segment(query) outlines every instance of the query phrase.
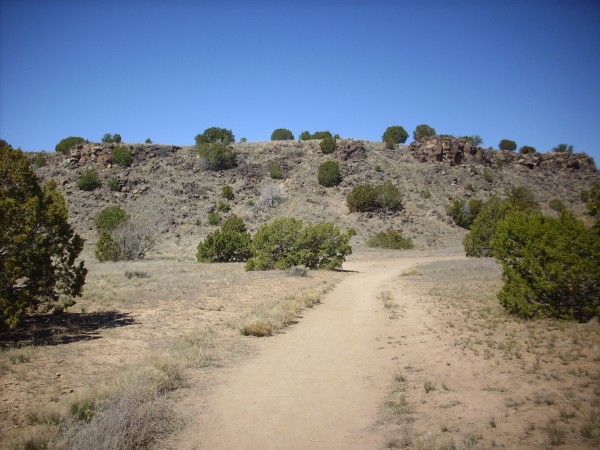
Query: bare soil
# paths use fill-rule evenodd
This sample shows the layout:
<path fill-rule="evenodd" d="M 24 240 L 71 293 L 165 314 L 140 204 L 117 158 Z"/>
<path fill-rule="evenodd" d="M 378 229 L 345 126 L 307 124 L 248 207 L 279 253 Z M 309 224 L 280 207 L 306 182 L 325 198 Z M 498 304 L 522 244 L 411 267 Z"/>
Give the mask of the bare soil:
<path fill-rule="evenodd" d="M 371 430 L 385 396 L 394 369 L 393 350 L 384 346 L 391 326 L 377 296 L 383 284 L 414 265 L 433 260 L 429 258 L 405 258 L 380 262 L 363 261 L 347 264 L 344 268 L 354 273 L 340 284 L 326 297 L 318 308 L 304 314 L 300 324 L 273 338 L 263 340 L 260 355 L 244 364 L 227 371 L 216 390 L 203 403 L 197 417 L 176 448 L 235 448 L 239 449 L 278 448 L 298 449 L 327 448 L 363 449 L 380 447 L 383 443 Z"/>
<path fill-rule="evenodd" d="M 304 448 L 308 449 L 443 448 L 597 448 L 600 442 L 600 328 L 597 323 L 582 324 L 551 321 L 524 322 L 506 314 L 494 298 L 501 284 L 499 267 L 490 259 L 469 259 L 452 252 L 363 252 L 352 257 L 341 272 L 311 272 L 307 278 L 293 277 L 282 271 L 246 273 L 241 264 L 199 264 L 186 259 L 91 265 L 85 296 L 66 316 L 37 321 L 34 332 L 1 336 L 3 346 L 31 344 L 23 348 L 3 351 L 0 369 L 0 440 L 5 448 L 15 448 L 19 438 L 34 431 L 29 417 L 43 408 L 68 409 L 69 402 L 83 390 L 98 389 L 184 335 L 200 331 L 211 337 L 209 364 L 186 368 L 186 385 L 168 397 L 180 427 L 154 444 L 159 448 L 205 449 L 212 448 Z M 240 336 L 239 321 L 258 306 L 310 288 L 335 286 L 318 305 L 303 312 L 296 323 L 272 337 L 259 338 Z"/>

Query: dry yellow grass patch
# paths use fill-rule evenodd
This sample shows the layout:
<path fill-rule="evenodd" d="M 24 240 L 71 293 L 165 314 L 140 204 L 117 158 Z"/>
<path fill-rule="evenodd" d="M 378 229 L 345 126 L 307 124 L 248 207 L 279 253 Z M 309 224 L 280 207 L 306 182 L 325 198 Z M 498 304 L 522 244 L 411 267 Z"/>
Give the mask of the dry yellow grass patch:
<path fill-rule="evenodd" d="M 300 312 L 306 308 L 312 308 L 315 304 L 319 303 L 322 296 L 332 288 L 334 284 L 327 284 L 326 286 L 318 289 L 310 289 L 291 296 L 287 296 L 279 300 L 261 305 L 256 308 L 249 314 L 246 317 L 242 318 L 238 327 L 242 335 L 263 336 L 268 336 L 292 323 L 296 321 Z"/>

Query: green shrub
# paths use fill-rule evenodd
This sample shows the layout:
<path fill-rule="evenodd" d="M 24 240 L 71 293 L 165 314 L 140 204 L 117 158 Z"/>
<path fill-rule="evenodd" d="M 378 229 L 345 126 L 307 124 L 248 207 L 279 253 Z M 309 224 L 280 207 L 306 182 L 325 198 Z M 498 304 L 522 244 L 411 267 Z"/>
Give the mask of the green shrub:
<path fill-rule="evenodd" d="M 368 247 L 372 247 L 390 249 L 410 249 L 415 248 L 410 238 L 404 237 L 401 232 L 394 230 L 389 230 L 387 231 L 377 233 L 370 238 L 367 243 Z"/>
<path fill-rule="evenodd" d="M 231 207 L 228 203 L 221 201 L 220 201 L 217 206 L 217 210 L 220 212 L 226 212 L 230 211 Z"/>
<path fill-rule="evenodd" d="M 555 198 L 550 200 L 549 205 L 550 209 L 551 209 L 556 212 L 562 212 L 566 210 L 566 206 L 563 201 L 557 198 Z"/>
<path fill-rule="evenodd" d="M 208 144 L 199 144 L 197 148 L 198 154 L 206 163 L 207 167 L 211 170 L 226 170 L 235 167 L 236 163 L 236 158 L 237 156 L 234 150 L 222 144 L 216 144 L 210 143 Z"/>
<path fill-rule="evenodd" d="M 69 225 L 67 207 L 64 197 L 52 180 L 41 186 L 28 158 L 22 151 L 5 144 L 0 146 L 0 327 L 15 328 L 24 315 L 37 310 L 58 311 L 66 307 L 65 299 L 80 296 L 87 272 L 82 261 L 76 261 L 84 245 L 83 240 Z"/>
<path fill-rule="evenodd" d="M 330 131 L 317 131 L 312 135 L 312 139 L 318 140 L 322 140 L 326 138 L 331 138 L 335 139 Z"/>
<path fill-rule="evenodd" d="M 271 136 L 271 141 L 281 141 L 294 140 L 294 136 L 292 132 L 290 130 L 279 128 L 281 129 L 278 129 L 274 130 Z"/>
<path fill-rule="evenodd" d="M 109 133 L 105 133 L 107 134 L 104 134 L 101 140 L 104 143 L 119 143 L 121 142 L 121 138 L 120 134 L 116 134 L 112 135 Z"/>
<path fill-rule="evenodd" d="M 114 148 L 111 152 L 111 162 L 119 165 L 123 167 L 129 167 L 133 161 L 133 157 L 131 152 L 128 147 L 123 146 L 119 146 Z"/>
<path fill-rule="evenodd" d="M 87 142 L 84 138 L 71 136 L 63 139 L 55 146 L 55 150 L 57 153 L 61 153 L 67 156 L 71 148 L 77 145 Z"/>
<path fill-rule="evenodd" d="M 45 157 L 43 154 L 39 154 L 34 156 L 31 160 L 31 164 L 34 169 L 37 169 L 46 166 L 47 162 Z"/>
<path fill-rule="evenodd" d="M 222 224 L 221 229 L 224 232 L 232 232 L 243 233 L 247 231 L 246 225 L 242 219 L 234 214 L 226 219 L 224 223 Z"/>
<path fill-rule="evenodd" d="M 93 417 L 95 413 L 96 407 L 96 403 L 94 399 L 83 399 L 79 401 L 75 401 L 71 403 L 69 408 L 69 412 L 72 418 L 77 421 L 84 422 L 89 422 Z"/>
<path fill-rule="evenodd" d="M 402 195 L 397 187 L 388 181 L 388 182 L 373 186 L 366 184 L 359 185 L 352 189 L 346 198 L 346 202 L 351 212 L 363 212 L 374 211 L 380 209 L 385 209 L 391 211 L 399 211 L 402 207 Z"/>
<path fill-rule="evenodd" d="M 563 211 L 559 218 L 546 217 L 539 214 L 530 214 L 520 211 L 512 211 L 504 220 L 500 221 L 491 243 L 494 257 L 502 263 L 504 284 L 498 296 L 500 302 L 507 310 L 524 318 L 547 317 L 575 320 L 585 322 L 600 315 L 600 240 L 597 234 L 590 230 L 570 212 Z"/>
<path fill-rule="evenodd" d="M 220 144 L 226 146 L 231 143 L 235 142 L 235 138 L 231 130 L 226 129 L 217 127 L 212 127 L 206 129 L 202 134 L 198 134 L 195 139 L 197 147 L 199 147 L 203 144 Z"/>
<path fill-rule="evenodd" d="M 343 233 L 330 222 L 305 226 L 301 220 L 292 218 L 283 218 L 261 226 L 252 240 L 251 248 L 253 256 L 246 263 L 246 270 L 267 270 L 275 268 L 288 269 L 295 266 L 302 265 L 311 269 L 335 269 L 341 267 L 347 255 L 351 254 L 351 248 L 349 244 L 350 232 Z"/>
<path fill-rule="evenodd" d="M 483 203 L 481 200 L 472 199 L 467 202 L 465 199 L 458 199 L 453 201 L 453 202 L 448 209 L 448 213 L 453 220 L 455 224 L 463 228 L 468 229 L 470 228 L 473 221 L 482 209 Z"/>
<path fill-rule="evenodd" d="M 129 220 L 129 216 L 126 211 L 121 208 L 117 206 L 108 206 L 99 212 L 96 216 L 94 220 L 94 224 L 96 228 L 99 232 L 106 231 L 111 232 L 118 226 L 123 223 Z"/>
<path fill-rule="evenodd" d="M 318 269 L 340 269 L 347 256 L 351 254 L 352 250 L 349 244 L 351 232 L 343 232 L 331 222 L 324 223 L 312 224 L 305 225 L 301 232 L 297 237 L 295 245 L 299 256 L 299 264 L 313 270 Z M 293 266 L 298 264 L 292 264 L 288 268 Z"/>
<path fill-rule="evenodd" d="M 318 180 L 319 184 L 326 187 L 330 187 L 338 185 L 342 179 L 339 165 L 337 161 L 330 160 L 321 164 L 318 169 Z"/>
<path fill-rule="evenodd" d="M 386 148 L 393 149 L 396 144 L 405 143 L 409 135 L 406 131 L 402 126 L 389 126 L 385 131 L 382 137 L 383 142 L 386 144 Z"/>
<path fill-rule="evenodd" d="M 269 270 L 274 268 L 287 269 L 293 266 L 301 264 L 295 247 L 297 235 L 299 235 L 303 225 L 302 220 L 291 218 L 282 218 L 276 220 L 269 224 L 263 224 L 256 233 L 252 240 L 251 248 L 253 257 L 247 260 L 246 270 Z"/>
<path fill-rule="evenodd" d="M 516 142 L 511 140 L 506 139 L 502 139 L 499 143 L 499 149 L 502 150 L 512 151 L 516 150 L 517 146 Z"/>
<path fill-rule="evenodd" d="M 595 228 L 600 231 L 600 182 L 596 182 L 588 193 L 585 203 L 587 208 L 587 214 L 595 219 Z"/>
<path fill-rule="evenodd" d="M 307 131 L 303 131 L 300 136 L 300 140 L 324 140 L 322 139 L 328 138 L 335 139 L 331 132 L 329 131 L 318 131 L 313 134 L 311 134 Z"/>
<path fill-rule="evenodd" d="M 95 253 L 96 258 L 101 262 L 112 261 L 117 261 L 121 259 L 121 249 L 119 245 L 112 237 L 110 232 L 106 230 L 102 230 L 100 234 L 99 238 L 96 244 Z"/>
<path fill-rule="evenodd" d="M 82 190 L 87 191 L 91 191 L 101 186 L 101 182 L 99 177 L 96 171 L 92 169 L 86 169 L 81 174 L 76 183 L 77 187 Z"/>
<path fill-rule="evenodd" d="M 358 185 L 347 195 L 347 205 L 351 213 L 352 212 L 367 212 L 376 210 L 378 206 L 377 197 L 377 190 L 371 185 Z"/>
<path fill-rule="evenodd" d="M 224 187 L 223 185 L 221 192 L 222 198 L 224 198 L 228 200 L 233 200 L 234 196 L 234 192 L 232 187 L 229 185 L 225 185 Z"/>
<path fill-rule="evenodd" d="M 207 236 L 204 241 L 198 244 L 196 257 L 199 262 L 237 262 L 246 261 L 251 255 L 250 246 L 251 242 L 251 238 L 242 219 L 234 215 L 224 222 L 220 229 L 215 231 Z"/>
<path fill-rule="evenodd" d="M 115 175 L 113 174 L 108 177 L 106 184 L 111 191 L 117 191 L 120 189 L 121 185 L 120 179 Z"/>
<path fill-rule="evenodd" d="M 420 139 L 432 137 L 436 135 L 436 133 L 435 129 L 425 124 L 421 124 L 416 127 L 413 133 L 413 139 L 416 141 L 420 140 Z"/>
<path fill-rule="evenodd" d="M 377 208 L 382 209 L 393 211 L 399 211 L 402 207 L 402 196 L 398 188 L 390 182 L 385 182 L 375 187 L 377 195 Z"/>
<path fill-rule="evenodd" d="M 521 148 L 520 146 L 519 152 L 522 154 L 534 154 L 536 153 L 536 149 L 534 147 L 530 146 L 522 146 Z"/>
<path fill-rule="evenodd" d="M 281 167 L 279 163 L 275 162 L 272 162 L 269 168 L 270 176 L 273 179 L 282 179 L 283 177 L 283 172 Z"/>
<path fill-rule="evenodd" d="M 424 199 L 430 199 L 432 196 L 431 192 L 426 188 L 420 192 L 421 197 Z"/>
<path fill-rule="evenodd" d="M 320 147 L 324 155 L 325 154 L 330 154 L 334 152 L 336 148 L 336 139 L 332 137 L 328 136 L 326 136 L 326 137 L 322 139 L 320 143 Z"/>
<path fill-rule="evenodd" d="M 148 137 L 145 141 L 145 144 L 151 144 L 153 143 L 151 139 L 149 138 Z"/>
<path fill-rule="evenodd" d="M 586 190 L 581 190 L 580 195 L 580 199 L 583 203 L 587 203 L 590 197 L 590 191 Z"/>
<path fill-rule="evenodd" d="M 528 187 L 522 186 L 512 186 L 507 192 L 507 202 L 510 208 L 519 211 L 528 212 L 532 212 L 538 209 L 538 204 L 532 191 Z"/>
<path fill-rule="evenodd" d="M 134 222 L 131 219 L 122 221 L 110 231 L 104 229 L 100 231 L 100 235 L 96 245 L 96 255 L 99 261 L 137 260 L 142 258 L 156 245 L 156 226 L 148 222 Z"/>
<path fill-rule="evenodd" d="M 564 144 L 560 144 L 552 148 L 552 152 L 565 153 L 573 153 L 574 149 L 575 148 L 571 145 Z"/>
<path fill-rule="evenodd" d="M 363 212 L 374 211 L 379 209 L 383 209 L 391 211 L 399 211 L 402 207 L 402 196 L 398 188 L 389 182 L 375 186 L 365 185 L 356 186 L 347 196 L 347 204 L 350 212 Z"/>
<path fill-rule="evenodd" d="M 494 178 L 492 173 L 488 168 L 484 168 L 483 175 L 484 180 L 489 183 L 492 183 Z"/>
<path fill-rule="evenodd" d="M 509 204 L 493 196 L 487 202 L 482 205 L 481 209 L 471 224 L 469 233 L 464 237 L 463 243 L 467 257 L 484 257 L 492 255 L 492 248 L 491 241 L 496 231 L 498 224 L 507 214 L 510 209 Z"/>
<path fill-rule="evenodd" d="M 220 215 L 216 212 L 212 212 L 208 214 L 207 218 L 210 225 L 216 225 L 220 223 L 221 219 Z"/>

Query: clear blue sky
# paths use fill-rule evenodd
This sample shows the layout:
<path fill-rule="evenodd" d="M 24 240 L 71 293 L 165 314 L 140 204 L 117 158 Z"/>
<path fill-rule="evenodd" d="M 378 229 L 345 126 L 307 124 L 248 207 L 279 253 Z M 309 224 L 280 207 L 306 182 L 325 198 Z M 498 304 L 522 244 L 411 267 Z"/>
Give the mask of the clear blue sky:
<path fill-rule="evenodd" d="M 60 139 L 72 135 L 99 142 L 103 133 L 120 133 L 126 142 L 142 142 L 149 137 L 155 142 L 191 146 L 197 133 L 213 125 L 233 130 L 237 140 L 265 141 L 275 128 L 288 128 L 297 136 L 302 131 L 330 130 L 344 136 L 378 141 L 388 125 L 402 125 L 411 135 L 417 124 L 428 123 L 439 133 L 482 136 L 485 146 L 496 147 L 503 137 L 545 151 L 562 142 L 593 155 L 600 166 L 600 4 L 597 0 L 409 1 L 228 1 L 0 0 L 0 137 L 23 150 L 52 150 Z"/>

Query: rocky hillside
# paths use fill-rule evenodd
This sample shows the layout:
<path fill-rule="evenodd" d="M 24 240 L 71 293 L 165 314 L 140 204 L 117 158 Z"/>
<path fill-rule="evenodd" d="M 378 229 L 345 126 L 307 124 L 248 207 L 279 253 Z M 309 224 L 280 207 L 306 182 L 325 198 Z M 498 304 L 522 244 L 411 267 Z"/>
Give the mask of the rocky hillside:
<path fill-rule="evenodd" d="M 294 216 L 310 222 L 331 221 L 342 227 L 354 226 L 359 234 L 353 240 L 354 245 L 361 246 L 375 232 L 391 228 L 401 230 L 421 248 L 459 245 L 465 231 L 453 225 L 445 210 L 449 203 L 456 198 L 487 198 L 492 194 L 503 195 L 510 186 L 524 185 L 532 189 L 545 211 L 551 199 L 559 198 L 580 215 L 584 209 L 579 193 L 600 179 L 593 161 L 586 154 L 566 154 L 521 155 L 505 151 L 485 150 L 458 139 L 431 139 L 389 150 L 381 143 L 339 139 L 336 151 L 330 155 L 322 155 L 318 141 L 291 141 L 232 144 L 239 157 L 236 169 L 219 172 L 207 170 L 193 148 L 150 144 L 127 144 L 135 160 L 127 169 L 110 163 L 110 153 L 115 144 L 84 144 L 73 148 L 68 156 L 45 152 L 47 165 L 36 170 L 43 180 L 55 180 L 64 192 L 69 205 L 71 221 L 90 245 L 97 240 L 92 218 L 107 205 L 119 205 L 135 217 L 157 223 L 163 241 L 185 248 L 195 245 L 215 227 L 208 224 L 207 216 L 222 201 L 229 203 L 232 210 L 221 215 L 236 214 L 244 219 L 252 232 L 262 224 L 277 217 Z M 366 183 L 375 184 L 390 180 L 404 192 L 404 209 L 397 213 L 349 213 L 345 199 L 354 186 Z M 318 165 L 330 158 L 339 161 L 343 178 L 342 184 L 333 188 L 323 188 L 317 182 Z M 104 181 L 102 187 L 90 192 L 80 190 L 75 184 L 79 176 L 86 168 L 94 168 Z M 275 208 L 261 207 L 259 200 L 263 187 L 274 181 L 281 190 L 283 202 Z M 280 163 L 284 173 L 283 180 L 271 180 L 268 167 L 274 162 Z M 233 187 L 234 199 L 228 202 L 220 197 L 224 185 Z M 118 189 L 110 190 L 108 181 L 118 179 Z"/>

